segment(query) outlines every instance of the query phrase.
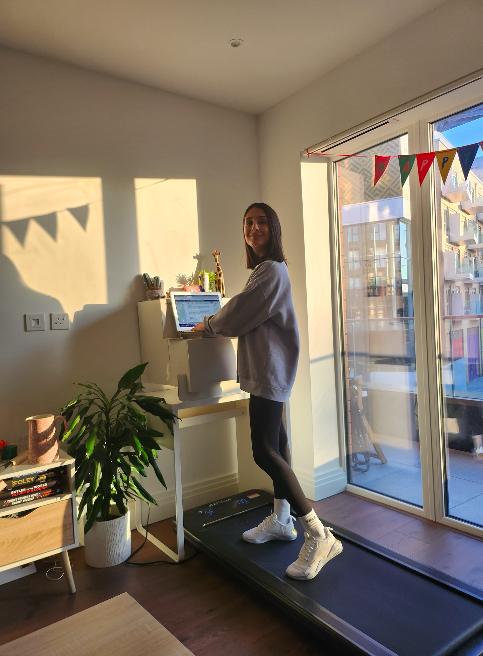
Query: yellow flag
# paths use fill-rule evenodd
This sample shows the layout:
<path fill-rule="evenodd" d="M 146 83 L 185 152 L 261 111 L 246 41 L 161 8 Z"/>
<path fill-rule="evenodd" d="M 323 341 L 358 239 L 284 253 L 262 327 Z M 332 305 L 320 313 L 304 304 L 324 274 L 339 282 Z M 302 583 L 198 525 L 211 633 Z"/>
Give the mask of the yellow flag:
<path fill-rule="evenodd" d="M 441 176 L 444 184 L 452 164 L 457 151 L 457 148 L 441 151 L 436 152 L 436 157 L 438 164 Z"/>

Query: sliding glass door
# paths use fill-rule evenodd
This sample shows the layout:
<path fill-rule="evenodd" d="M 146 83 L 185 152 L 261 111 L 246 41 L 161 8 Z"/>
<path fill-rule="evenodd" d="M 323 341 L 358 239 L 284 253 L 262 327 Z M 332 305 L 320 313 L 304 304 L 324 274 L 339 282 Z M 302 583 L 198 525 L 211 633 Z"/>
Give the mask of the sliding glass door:
<path fill-rule="evenodd" d="M 412 233 L 409 183 L 402 187 L 397 155 L 408 154 L 408 135 L 404 134 L 337 163 L 338 217 L 340 236 L 344 325 L 346 390 L 348 427 L 348 470 L 350 483 L 417 506 L 422 506 L 421 462 L 419 449 L 417 372 L 415 351 L 411 246 Z M 379 184 L 374 186 L 374 154 L 393 156 Z"/>
<path fill-rule="evenodd" d="M 336 279 L 341 391 L 341 421 L 345 428 L 348 490 L 483 537 L 483 151 L 477 145 L 483 141 L 483 81 L 474 102 L 460 102 L 469 89 L 459 93 L 457 106 L 449 96 L 407 111 L 398 121 L 400 130 L 389 124 L 359 136 L 335 149 L 352 155 L 329 154 L 334 207 L 333 222 L 334 275 Z M 398 156 L 431 152 L 439 153 L 422 184 L 419 179 L 417 159 L 409 175 L 404 177 Z M 391 158 L 379 180 L 374 185 L 376 155 Z M 457 153 L 462 146 L 472 146 Z"/>
<path fill-rule="evenodd" d="M 442 410 L 444 465 L 444 515 L 483 527 L 483 359 L 482 355 L 483 335 L 483 158 L 477 144 L 483 137 L 483 104 L 441 119 L 433 123 L 433 150 L 446 152 L 452 158 L 452 149 L 470 144 L 476 144 L 474 148 L 463 151 L 463 157 L 456 155 L 448 169 L 445 183 L 439 172 L 435 172 L 434 197 L 435 221 L 439 266 L 438 288 L 442 374 L 441 379 L 443 403 Z M 475 150 L 476 156 L 467 177 L 463 168 L 467 154 L 473 156 Z"/>

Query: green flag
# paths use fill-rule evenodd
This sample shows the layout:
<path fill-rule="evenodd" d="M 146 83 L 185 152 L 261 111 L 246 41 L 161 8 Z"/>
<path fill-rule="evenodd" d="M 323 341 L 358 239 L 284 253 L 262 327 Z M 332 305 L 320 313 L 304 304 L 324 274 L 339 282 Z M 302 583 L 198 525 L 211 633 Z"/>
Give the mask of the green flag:
<path fill-rule="evenodd" d="M 416 157 L 415 155 L 399 155 L 398 158 L 400 168 L 401 182 L 401 186 L 405 186 L 404 185 L 411 171 L 415 161 Z"/>

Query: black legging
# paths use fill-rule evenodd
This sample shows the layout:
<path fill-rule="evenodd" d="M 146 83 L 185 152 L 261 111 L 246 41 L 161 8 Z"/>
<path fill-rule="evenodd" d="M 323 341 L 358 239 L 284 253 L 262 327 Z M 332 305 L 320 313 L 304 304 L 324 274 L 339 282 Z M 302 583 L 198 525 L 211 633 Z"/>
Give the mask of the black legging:
<path fill-rule="evenodd" d="M 256 464 L 270 476 L 273 482 L 275 499 L 286 499 L 299 517 L 307 514 L 313 509 L 307 500 L 291 467 L 291 455 L 286 432 L 282 421 L 283 403 L 256 396 L 250 394 L 249 409 L 253 456 Z"/>

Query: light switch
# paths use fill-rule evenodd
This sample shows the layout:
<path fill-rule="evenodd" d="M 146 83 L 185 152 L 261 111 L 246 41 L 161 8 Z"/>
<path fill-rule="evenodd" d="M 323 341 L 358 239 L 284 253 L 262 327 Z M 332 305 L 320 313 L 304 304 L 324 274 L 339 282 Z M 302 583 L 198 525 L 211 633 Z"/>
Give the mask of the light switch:
<path fill-rule="evenodd" d="M 45 314 L 26 314 L 25 317 L 26 331 L 45 331 Z"/>

